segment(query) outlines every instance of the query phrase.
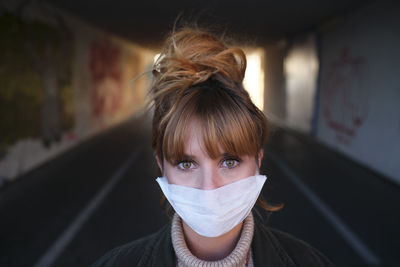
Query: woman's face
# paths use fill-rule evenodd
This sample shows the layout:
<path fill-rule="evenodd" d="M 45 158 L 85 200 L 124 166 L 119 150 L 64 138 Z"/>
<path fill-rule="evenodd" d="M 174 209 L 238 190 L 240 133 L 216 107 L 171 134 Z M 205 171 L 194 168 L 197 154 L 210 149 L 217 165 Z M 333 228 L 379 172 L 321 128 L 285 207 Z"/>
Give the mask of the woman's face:
<path fill-rule="evenodd" d="M 263 155 L 263 150 L 261 150 L 256 161 L 255 156 L 242 155 L 242 156 L 226 154 L 221 148 L 221 155 L 215 159 L 209 157 L 204 147 L 202 139 L 200 125 L 194 121 L 189 127 L 188 137 L 186 141 L 185 151 L 185 159 L 175 164 L 171 164 L 164 159 L 163 168 L 159 159 L 157 158 L 158 164 L 164 176 L 167 177 L 169 183 L 206 190 L 214 189 L 248 177 L 257 174 Z"/>

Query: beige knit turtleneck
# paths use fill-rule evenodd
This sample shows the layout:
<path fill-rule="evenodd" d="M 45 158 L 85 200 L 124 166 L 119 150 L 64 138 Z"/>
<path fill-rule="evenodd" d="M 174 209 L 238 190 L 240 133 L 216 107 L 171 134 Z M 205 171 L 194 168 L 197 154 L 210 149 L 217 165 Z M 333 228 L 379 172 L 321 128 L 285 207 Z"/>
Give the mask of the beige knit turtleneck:
<path fill-rule="evenodd" d="M 180 267 L 205 266 L 210 267 L 218 266 L 229 267 L 241 267 L 245 266 L 249 267 L 253 265 L 250 246 L 252 241 L 254 230 L 254 221 L 252 213 L 249 214 L 244 221 L 240 238 L 234 250 L 225 258 L 218 261 L 205 261 L 198 258 L 191 253 L 186 244 L 183 233 L 181 221 L 181 218 L 175 213 L 172 221 L 171 232 L 172 243 L 177 257 L 177 266 Z"/>

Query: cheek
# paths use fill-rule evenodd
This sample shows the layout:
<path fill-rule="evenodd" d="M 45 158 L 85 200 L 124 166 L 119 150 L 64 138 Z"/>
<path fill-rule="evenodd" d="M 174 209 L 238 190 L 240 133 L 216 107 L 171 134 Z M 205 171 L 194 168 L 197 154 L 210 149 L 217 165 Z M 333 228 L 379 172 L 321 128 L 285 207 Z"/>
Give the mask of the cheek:
<path fill-rule="evenodd" d="M 242 169 L 239 171 L 235 173 L 236 178 L 241 179 L 247 178 L 256 174 L 256 169 L 252 168 L 245 168 L 247 169 Z"/>
<path fill-rule="evenodd" d="M 190 187 L 197 188 L 198 188 L 200 179 L 197 172 L 183 172 L 176 169 L 174 169 L 164 175 L 167 177 L 169 183 L 172 184 Z"/>
<path fill-rule="evenodd" d="M 168 179 L 171 173 L 171 171 L 175 168 L 170 164 L 167 162 L 169 161 L 164 160 L 163 164 L 163 168 L 162 172 L 163 176 L 167 177 Z"/>
<path fill-rule="evenodd" d="M 169 181 L 170 182 L 171 182 L 170 179 L 175 176 L 173 175 L 174 171 L 174 167 L 170 164 L 164 160 L 163 176 L 167 177 Z"/>
<path fill-rule="evenodd" d="M 257 172 L 257 165 L 253 158 L 253 160 L 248 160 L 244 159 L 237 168 L 229 169 L 222 169 L 221 172 L 221 177 L 223 177 L 223 182 L 224 184 L 228 184 L 234 182 L 247 178 L 256 174 Z"/>
<path fill-rule="evenodd" d="M 167 177 L 169 183 L 172 184 L 188 186 L 192 186 L 191 185 L 186 183 L 189 183 L 187 182 L 192 180 L 194 179 L 189 179 L 191 174 L 189 173 L 191 172 L 186 173 L 182 173 L 184 172 L 178 170 L 177 168 L 173 166 L 169 163 L 165 161 L 164 162 L 164 169 L 163 176 Z"/>
<path fill-rule="evenodd" d="M 242 164 L 243 163 L 241 167 L 243 175 L 244 175 L 247 177 L 255 175 L 258 171 L 257 163 L 255 159 L 254 161 L 254 158 L 246 158 L 246 160 L 243 160 Z"/>

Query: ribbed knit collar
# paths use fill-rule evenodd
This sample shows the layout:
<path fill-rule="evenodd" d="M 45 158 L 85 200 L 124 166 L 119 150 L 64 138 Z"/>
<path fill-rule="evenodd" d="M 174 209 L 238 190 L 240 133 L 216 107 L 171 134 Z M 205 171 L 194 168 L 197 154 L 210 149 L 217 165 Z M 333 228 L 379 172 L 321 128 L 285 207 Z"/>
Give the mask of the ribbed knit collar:
<path fill-rule="evenodd" d="M 198 258 L 191 253 L 186 244 L 183 233 L 181 219 L 175 212 L 173 219 L 172 218 L 171 233 L 172 242 L 177 258 L 179 267 L 205 266 L 210 267 L 218 266 L 231 267 L 253 266 L 250 248 L 254 231 L 254 221 L 252 213 L 249 214 L 243 222 L 243 225 L 240 238 L 234 250 L 225 258 L 218 261 L 205 261 Z"/>

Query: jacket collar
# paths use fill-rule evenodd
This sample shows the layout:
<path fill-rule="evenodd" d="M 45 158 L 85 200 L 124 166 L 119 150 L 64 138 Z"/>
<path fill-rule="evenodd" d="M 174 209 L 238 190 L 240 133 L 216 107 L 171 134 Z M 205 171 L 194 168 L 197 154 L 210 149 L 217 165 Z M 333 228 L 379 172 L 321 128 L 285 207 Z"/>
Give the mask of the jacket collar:
<path fill-rule="evenodd" d="M 251 247 L 253 254 L 253 258 L 254 266 L 283 266 L 292 267 L 296 266 L 289 256 L 287 254 L 284 249 L 276 238 L 264 224 L 259 217 L 255 214 L 254 219 L 255 224 L 254 229 L 254 234 Z"/>

